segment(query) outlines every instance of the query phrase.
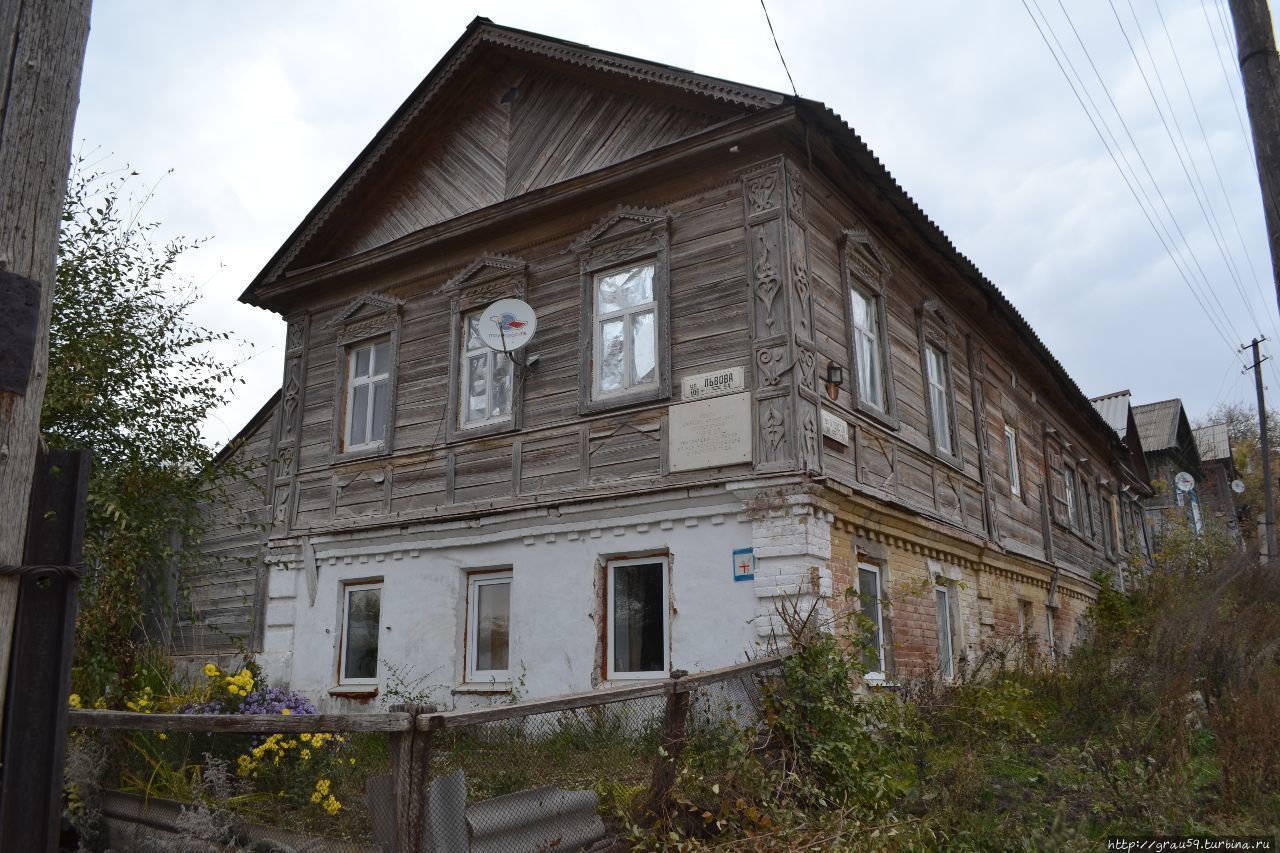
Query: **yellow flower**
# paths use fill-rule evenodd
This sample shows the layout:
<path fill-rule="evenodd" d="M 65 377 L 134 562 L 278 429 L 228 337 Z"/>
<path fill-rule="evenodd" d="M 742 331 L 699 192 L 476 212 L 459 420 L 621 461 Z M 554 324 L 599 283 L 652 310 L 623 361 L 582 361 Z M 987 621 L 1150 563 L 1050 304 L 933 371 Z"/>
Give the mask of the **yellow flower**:
<path fill-rule="evenodd" d="M 354 757 L 349 759 L 349 763 L 353 766 L 356 765 L 357 761 Z"/>
<path fill-rule="evenodd" d="M 106 709 L 107 704 L 105 698 L 100 696 L 94 702 L 93 707 L 98 710 L 102 710 Z"/>
<path fill-rule="evenodd" d="M 316 792 L 312 794 L 310 799 L 312 803 L 320 803 L 323 798 L 320 792 Z"/>
<path fill-rule="evenodd" d="M 331 781 L 326 778 L 317 780 L 315 788 L 321 795 L 327 795 L 329 792 Z"/>
<path fill-rule="evenodd" d="M 323 806 L 326 812 L 331 815 L 335 815 L 342 807 L 340 802 L 332 795 L 329 795 Z"/>
<path fill-rule="evenodd" d="M 68 699 L 69 707 L 76 709 L 80 709 L 82 705 L 81 697 L 75 693 L 71 693 Z"/>
<path fill-rule="evenodd" d="M 205 675 L 210 678 L 216 678 L 220 673 L 219 669 L 213 662 L 207 662 L 203 669 Z"/>
<path fill-rule="evenodd" d="M 312 734 L 303 732 L 300 736 L 300 740 L 306 743 L 312 743 Z"/>
<path fill-rule="evenodd" d="M 158 733 L 158 739 L 162 741 L 164 741 L 168 739 L 168 735 L 166 733 L 160 732 L 162 733 Z"/>
<path fill-rule="evenodd" d="M 309 749 L 303 748 L 300 752 L 301 757 L 303 760 L 307 760 L 311 757 L 311 753 Z"/>
<path fill-rule="evenodd" d="M 291 715 L 291 711 L 289 708 L 285 707 L 281 709 L 280 713 L 283 715 Z"/>

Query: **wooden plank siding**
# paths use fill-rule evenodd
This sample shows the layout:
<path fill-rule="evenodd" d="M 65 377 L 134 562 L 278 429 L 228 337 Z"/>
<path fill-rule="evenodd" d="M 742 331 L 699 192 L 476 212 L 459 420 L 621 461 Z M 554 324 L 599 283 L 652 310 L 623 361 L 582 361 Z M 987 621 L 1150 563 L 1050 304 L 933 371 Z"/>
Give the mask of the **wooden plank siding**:
<path fill-rule="evenodd" d="M 478 256 L 474 247 L 434 258 L 427 264 L 361 281 L 360 288 L 401 300 L 393 454 L 349 462 L 335 460 L 332 438 L 339 381 L 337 319 L 358 291 L 342 290 L 311 310 L 293 531 L 310 531 L 388 517 L 421 517 L 547 495 L 612 487 L 623 490 L 646 484 L 692 483 L 751 473 L 750 465 L 664 475 L 666 407 L 679 397 L 580 417 L 578 377 L 583 348 L 578 324 L 583 275 L 568 245 L 615 209 L 616 204 L 588 208 L 512 236 L 509 245 L 485 245 L 485 250 L 527 262 L 528 299 L 539 316 L 539 332 L 529 351 L 539 356 L 536 366 L 525 373 L 522 424 L 518 431 L 448 442 L 445 425 L 452 317 L 444 285 Z M 616 201 L 670 214 L 669 247 L 671 342 L 669 354 L 673 377 L 734 366 L 744 367 L 750 384 L 751 366 L 742 194 L 734 169 L 694 180 L 683 176 Z"/>
<path fill-rule="evenodd" d="M 988 495 L 999 544 L 1019 553 L 1044 558 L 1045 547 L 1039 494 L 1048 487 L 1045 475 L 1045 430 L 1052 430 L 1072 445 L 1075 460 L 1088 470 L 1093 522 L 1089 530 L 1080 504 L 1076 526 L 1054 522 L 1052 547 L 1059 562 L 1084 574 L 1106 561 L 1095 476 L 1111 477 L 1115 451 L 1093 431 L 1079 428 L 1079 415 L 1061 407 L 1042 368 L 1027 359 L 1016 337 L 950 297 L 961 289 L 922 262 L 922 250 L 888 228 L 883 230 L 861 198 L 856 202 L 816 170 L 806 171 L 811 263 L 815 293 L 815 336 L 822 357 L 841 366 L 848 378 L 853 370 L 846 325 L 839 235 L 849 227 L 869 230 L 892 270 L 886 288 L 890 365 L 896 405 L 896 428 L 858 410 L 851 395 L 852 382 L 845 382 L 836 401 L 824 401 L 824 407 L 852 422 L 855 440 L 846 448 L 828 440 L 824 445 L 825 474 L 855 490 L 890 500 L 984 537 Z M 957 465 L 934 456 L 931 450 L 919 340 L 920 309 L 928 300 L 938 304 L 956 326 L 950 337 L 956 417 Z M 1021 495 L 1012 496 L 1004 431 L 1006 423 L 1018 431 Z M 981 417 L 976 419 L 971 377 L 982 392 Z M 980 439 L 988 449 L 987 483 L 982 482 Z M 965 346 L 970 346 L 982 375 L 972 378 Z"/>
<path fill-rule="evenodd" d="M 175 655 L 215 654 L 253 647 L 259 620 L 257 612 L 265 576 L 263 548 L 270 519 L 270 479 L 272 445 L 277 422 L 278 403 L 272 402 L 236 440 L 236 449 L 228 455 L 229 471 L 243 471 L 244 476 L 233 475 L 224 483 L 225 500 L 211 498 L 204 506 L 203 522 L 207 527 L 199 548 L 199 558 L 177 576 L 171 638 Z"/>

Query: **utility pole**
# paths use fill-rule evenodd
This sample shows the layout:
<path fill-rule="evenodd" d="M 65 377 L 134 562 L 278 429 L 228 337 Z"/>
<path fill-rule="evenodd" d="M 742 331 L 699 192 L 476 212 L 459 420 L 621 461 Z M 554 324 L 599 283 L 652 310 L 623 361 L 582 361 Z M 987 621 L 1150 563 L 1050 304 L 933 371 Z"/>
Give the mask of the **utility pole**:
<path fill-rule="evenodd" d="M 56 250 L 70 161 L 72 134 L 90 18 L 90 0 L 45 0 L 41 2 L 0 1 L 0 566 L 22 566 L 33 477 L 38 453 L 40 412 L 44 396 Z M 3 711 L 20 576 L 0 573 L 0 707 Z"/>
<path fill-rule="evenodd" d="M 1251 343 L 1253 363 L 1248 369 L 1254 370 L 1259 420 L 1264 492 L 1264 512 L 1265 542 L 1267 561 L 1276 559 L 1277 540 L 1275 526 L 1276 522 L 1271 464 L 1271 459 L 1263 381 L 1260 366 L 1264 359 L 1260 359 L 1259 346 L 1265 338 L 1254 338 Z"/>
<path fill-rule="evenodd" d="M 1228 0 L 1235 30 L 1240 71 L 1251 128 L 1264 206 L 1265 218 L 1278 302 L 1280 302 L 1280 201 L 1276 194 L 1280 187 L 1280 58 L 1278 54 L 1267 0 Z"/>

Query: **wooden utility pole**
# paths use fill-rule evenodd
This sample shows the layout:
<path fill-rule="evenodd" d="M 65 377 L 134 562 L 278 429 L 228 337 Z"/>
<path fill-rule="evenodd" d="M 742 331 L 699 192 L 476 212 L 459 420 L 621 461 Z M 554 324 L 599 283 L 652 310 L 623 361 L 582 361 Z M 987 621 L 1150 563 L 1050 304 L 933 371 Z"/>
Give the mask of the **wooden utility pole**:
<path fill-rule="evenodd" d="M 0 565 L 20 565 L 23 560 L 28 508 L 39 439 L 39 422 L 46 381 L 48 340 L 57 242 L 69 169 L 73 129 L 90 18 L 90 0 L 0 0 Z M 19 580 L 16 575 L 0 576 L 0 715 L 4 708 Z"/>
<path fill-rule="evenodd" d="M 1280 200 L 1276 197 L 1280 188 L 1280 64 L 1267 0 L 1228 0 L 1235 30 L 1240 70 L 1253 139 L 1256 162 L 1264 204 L 1265 219 L 1278 303 L 1280 303 Z"/>
<path fill-rule="evenodd" d="M 1271 458 L 1263 381 L 1260 367 L 1263 360 L 1260 357 L 1259 346 L 1263 339 L 1254 338 L 1251 343 L 1253 363 L 1249 369 L 1254 370 L 1259 420 L 1264 492 L 1264 518 L 1266 557 L 1268 562 L 1276 559 L 1277 541 L 1275 523 L 1274 484 L 1272 480 Z"/>

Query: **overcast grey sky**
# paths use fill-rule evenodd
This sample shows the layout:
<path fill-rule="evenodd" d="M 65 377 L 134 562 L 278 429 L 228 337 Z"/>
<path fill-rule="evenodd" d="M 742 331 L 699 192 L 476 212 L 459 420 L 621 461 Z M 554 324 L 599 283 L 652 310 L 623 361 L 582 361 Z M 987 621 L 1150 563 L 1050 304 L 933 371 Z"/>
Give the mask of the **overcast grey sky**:
<path fill-rule="evenodd" d="M 1239 117 L 1244 108 L 1222 1 L 1218 0 L 1051 0 L 987 0 L 969 3 L 770 0 L 773 22 L 800 95 L 825 102 L 850 123 L 917 202 L 1013 302 L 1088 395 L 1129 388 L 1140 403 L 1181 396 L 1194 418 L 1221 400 L 1252 400 L 1252 384 L 1231 349 L 1259 332 L 1280 338 L 1256 174 Z M 246 340 L 253 349 L 234 352 L 246 382 L 205 431 L 218 444 L 233 435 L 280 383 L 283 325 L 275 315 L 236 303 L 236 297 L 346 166 L 477 14 L 505 24 L 778 90 L 790 90 L 757 0 L 602 2 L 248 2 L 188 3 L 99 0 L 95 4 L 76 129 L 77 147 L 105 166 L 129 164 L 152 182 L 171 169 L 146 210 L 170 234 L 213 238 L 185 262 L 184 273 L 202 288 L 197 320 Z M 1167 230 L 1172 258 L 1112 162 L 1032 20 L 1028 7 L 1044 19 L 1101 109 Z M 1212 287 L 1200 297 L 1220 319 L 1215 331 L 1178 270 Z M 1271 363 L 1264 375 L 1280 394 L 1280 374 Z M 1118 105 L 1142 162 L 1107 99 Z M 1164 116 L 1163 123 L 1138 67 L 1140 62 Z M 1181 160 L 1170 138 L 1188 146 Z"/>

